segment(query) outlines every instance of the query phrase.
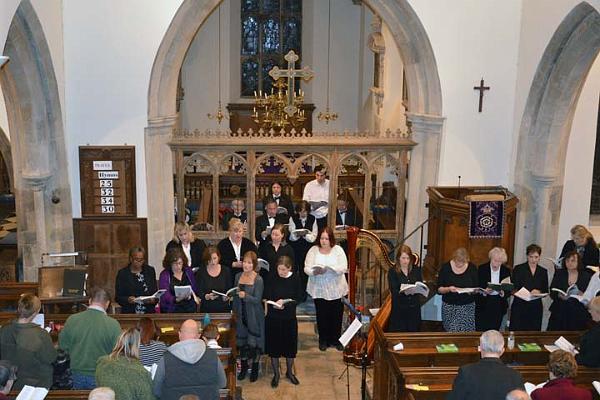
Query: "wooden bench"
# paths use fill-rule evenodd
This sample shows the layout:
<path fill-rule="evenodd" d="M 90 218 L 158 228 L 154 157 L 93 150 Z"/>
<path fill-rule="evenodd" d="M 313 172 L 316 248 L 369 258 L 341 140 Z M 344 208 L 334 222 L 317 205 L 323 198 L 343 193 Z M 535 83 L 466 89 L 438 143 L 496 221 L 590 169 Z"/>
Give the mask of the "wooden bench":
<path fill-rule="evenodd" d="M 10 310 L 8 311 L 16 310 L 18 301 L 20 297 L 23 293 L 29 293 L 38 294 L 38 283 L 32 282 L 2 282 L 0 285 L 0 310 Z"/>
<path fill-rule="evenodd" d="M 51 390 L 46 397 L 46 399 L 57 400 L 87 400 L 90 392 L 90 390 Z M 219 398 L 223 400 L 229 400 L 233 398 L 230 394 L 230 389 L 220 389 L 219 394 Z M 16 398 L 19 392 L 15 391 L 12 391 L 8 394 L 10 398 Z"/>

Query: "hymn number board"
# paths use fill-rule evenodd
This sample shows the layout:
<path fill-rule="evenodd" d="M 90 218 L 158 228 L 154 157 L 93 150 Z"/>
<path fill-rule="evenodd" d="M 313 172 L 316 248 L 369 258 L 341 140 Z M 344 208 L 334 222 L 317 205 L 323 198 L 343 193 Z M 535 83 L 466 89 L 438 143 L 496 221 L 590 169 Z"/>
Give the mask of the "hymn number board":
<path fill-rule="evenodd" d="M 136 217 L 135 165 L 135 146 L 79 146 L 81 191 L 82 217 Z"/>

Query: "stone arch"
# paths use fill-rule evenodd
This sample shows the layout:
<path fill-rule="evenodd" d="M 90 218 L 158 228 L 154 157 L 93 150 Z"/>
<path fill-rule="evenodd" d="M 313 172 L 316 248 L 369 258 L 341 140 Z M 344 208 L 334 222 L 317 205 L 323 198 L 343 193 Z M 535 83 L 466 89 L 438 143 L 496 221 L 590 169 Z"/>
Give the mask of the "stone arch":
<path fill-rule="evenodd" d="M 588 73 L 600 49 L 600 13 L 587 2 L 581 2 L 561 22 L 548 44 L 538 65 L 529 93 L 524 111 L 519 133 L 515 173 L 515 191 L 521 200 L 516 247 L 522 249 L 529 243 L 538 242 L 547 254 L 555 254 L 558 231 L 567 147 L 574 114 L 579 96 Z"/>
<path fill-rule="evenodd" d="M 10 26 L 3 54 L 10 58 L 10 62 L 1 70 L 0 80 L 3 90 L 11 135 L 11 149 L 14 165 L 14 181 L 18 220 L 18 240 L 19 252 L 23 259 L 25 280 L 37 281 L 37 268 L 41 265 L 41 253 L 73 251 L 73 237 L 70 187 L 68 183 L 66 153 L 62 115 L 57 83 L 49 49 L 41 24 L 29 0 L 23 0 L 16 11 Z"/>
<path fill-rule="evenodd" d="M 1 154 L 8 172 L 9 179 L 11 191 L 13 194 L 15 189 L 14 180 L 14 173 L 12 157 L 11 144 L 10 140 L 7 134 L 0 127 L 0 154 Z"/>
<path fill-rule="evenodd" d="M 427 201 L 426 188 L 437 183 L 441 137 L 443 124 L 441 87 L 435 57 L 427 34 L 420 20 L 407 0 L 362 0 L 366 5 L 388 25 L 405 65 L 409 102 L 407 120 L 411 123 L 414 140 L 420 144 L 412 152 L 411 161 L 415 167 L 410 169 L 410 181 L 413 187 L 409 194 L 409 203 L 407 211 L 407 221 L 409 228 L 427 218 L 427 211 L 423 206 Z M 178 77 L 187 51 L 200 27 L 222 0 L 184 0 L 174 17 L 159 47 L 151 72 L 148 95 L 148 126 L 146 130 L 145 153 L 147 159 L 162 159 L 165 165 L 172 165 L 172 155 L 168 146 L 172 130 L 177 124 L 176 98 Z M 147 163 L 148 208 L 154 211 L 148 217 L 148 234 L 150 261 L 157 260 L 169 235 L 165 228 L 172 202 L 173 195 L 171 171 L 153 163 Z"/>

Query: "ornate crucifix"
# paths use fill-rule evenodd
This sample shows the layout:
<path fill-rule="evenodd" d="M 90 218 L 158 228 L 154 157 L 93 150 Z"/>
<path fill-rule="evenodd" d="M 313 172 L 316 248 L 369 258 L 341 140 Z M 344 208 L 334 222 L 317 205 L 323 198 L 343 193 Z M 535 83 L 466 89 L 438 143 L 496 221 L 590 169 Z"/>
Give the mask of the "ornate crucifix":
<path fill-rule="evenodd" d="M 314 72 L 307 66 L 301 69 L 294 69 L 295 63 L 299 58 L 292 49 L 290 50 L 284 58 L 288 63 L 288 69 L 283 70 L 276 66 L 269 71 L 269 75 L 276 81 L 280 78 L 287 78 L 287 101 L 284 110 L 291 118 L 297 111 L 297 107 L 294 105 L 295 87 L 295 79 L 300 78 L 306 81 L 310 80 L 314 76 Z"/>
<path fill-rule="evenodd" d="M 484 79 L 482 78 L 480 82 L 480 86 L 477 86 L 472 89 L 480 91 L 479 92 L 479 105 L 478 112 L 481 113 L 482 111 L 482 105 L 483 101 L 484 91 L 489 90 L 490 90 L 490 87 L 488 86 L 484 86 Z"/>

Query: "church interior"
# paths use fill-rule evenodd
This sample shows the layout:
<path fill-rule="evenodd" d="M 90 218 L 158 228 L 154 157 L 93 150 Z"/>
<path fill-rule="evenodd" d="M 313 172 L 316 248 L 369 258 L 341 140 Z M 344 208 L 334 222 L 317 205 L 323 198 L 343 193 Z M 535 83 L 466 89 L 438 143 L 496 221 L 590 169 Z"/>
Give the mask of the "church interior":
<path fill-rule="evenodd" d="M 55 348 L 68 318 L 92 305 L 91 288 L 105 288 L 112 302 L 106 311 L 125 330 L 138 326 L 139 314 L 147 312 L 168 346 L 182 340 L 178 328 L 187 320 L 216 324 L 220 333 L 218 354 L 228 382 L 215 396 L 230 399 L 436 399 L 453 398 L 462 366 L 479 362 L 483 331 L 498 330 L 508 342 L 500 358 L 528 383 L 548 382 L 549 347 L 561 336 L 583 351 L 584 335 L 600 328 L 593 309 L 600 287 L 598 246 L 600 223 L 600 0 L 453 0 L 1 0 L 0 11 L 0 327 L 19 317 L 24 292 L 36 295 Z M 263 348 L 248 356 L 250 329 L 248 300 L 234 294 L 224 310 L 202 307 L 213 295 L 198 288 L 212 279 L 212 251 L 230 276 L 227 286 L 245 292 L 249 275 L 266 283 L 258 314 L 267 333 Z M 292 262 L 290 274 L 301 286 L 285 329 L 292 329 L 295 362 L 279 377 L 273 354 L 273 306 L 264 302 L 276 291 L 284 252 Z M 125 270 L 135 273 L 136 257 L 156 275 L 149 290 L 119 296 L 119 276 Z M 600 363 L 587 365 L 578 358 L 579 368 L 573 383 L 600 399 Z M 339 314 L 341 325 L 333 328 L 336 337 L 355 326 L 346 344 L 324 342 L 328 316 Z M 91 390 L 51 387 L 47 399 L 87 399 Z M 247 272 L 244 242 L 268 267 Z M 182 307 L 173 277 L 190 288 L 190 310 Z M 181 279 L 169 260 L 171 247 L 180 249 L 184 266 Z M 318 264 L 339 248 L 346 254 L 340 265 Z M 583 321 L 566 323 L 568 301 Z M 497 321 L 482 322 L 488 306 L 498 312 Z M 419 282 L 424 292 L 406 292 L 402 286 Z M 149 300 L 134 300 L 160 289 L 168 293 Z M 244 376 L 254 362 L 260 370 L 258 379 Z M 400 323 L 412 309 L 415 325 Z M 509 278 L 497 275 L 496 258 Z M 171 291 L 175 308 L 164 306 Z M 0 360 L 4 358 L 0 328 Z"/>

